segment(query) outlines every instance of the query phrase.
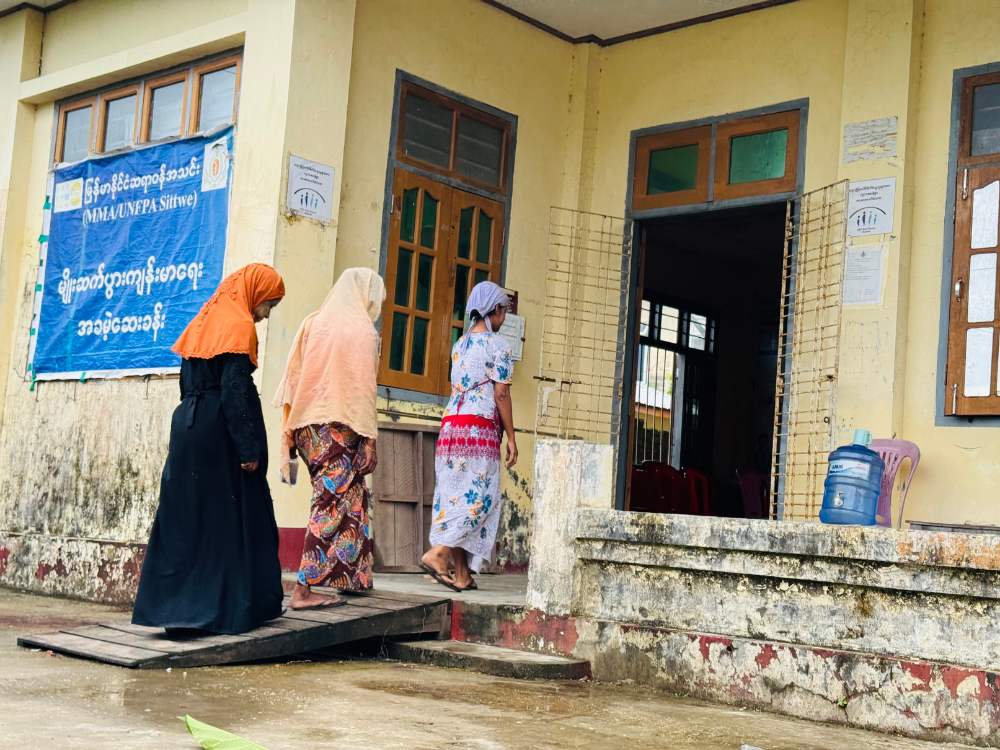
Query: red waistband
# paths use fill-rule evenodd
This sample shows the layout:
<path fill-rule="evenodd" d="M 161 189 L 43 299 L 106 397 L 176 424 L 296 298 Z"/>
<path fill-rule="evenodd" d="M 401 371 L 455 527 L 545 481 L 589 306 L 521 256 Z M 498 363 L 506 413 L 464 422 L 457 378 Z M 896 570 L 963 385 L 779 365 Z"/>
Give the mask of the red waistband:
<path fill-rule="evenodd" d="M 441 425 L 450 424 L 457 426 L 474 426 L 497 429 L 498 425 L 495 421 L 480 415 L 462 414 L 457 415 L 451 415 L 443 417 Z"/>

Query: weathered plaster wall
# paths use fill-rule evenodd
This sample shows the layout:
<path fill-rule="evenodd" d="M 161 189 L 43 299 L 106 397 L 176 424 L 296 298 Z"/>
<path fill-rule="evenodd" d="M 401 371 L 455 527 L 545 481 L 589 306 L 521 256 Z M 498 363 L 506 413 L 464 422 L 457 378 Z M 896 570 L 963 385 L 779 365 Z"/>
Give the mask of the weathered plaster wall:
<path fill-rule="evenodd" d="M 496 611 L 492 622 L 476 607 L 457 608 L 453 621 L 453 637 L 589 658 L 596 680 L 628 680 L 715 700 L 927 738 L 996 743 L 1000 738 L 1000 642 L 993 636 L 1000 609 L 1000 538 L 868 528 L 622 512 L 595 507 L 584 480 L 602 447 L 547 439 L 539 444 L 535 472 L 553 472 L 566 492 L 551 491 L 547 477 L 536 476 L 540 513 L 536 514 L 526 608 Z"/>
<path fill-rule="evenodd" d="M 993 634 L 1000 609 L 1000 568 L 997 557 L 998 537 L 969 540 L 956 535 L 825 528 L 813 523 L 784 524 L 584 510 L 578 514 L 573 619 L 578 641 L 572 652 L 592 659 L 596 679 L 631 679 L 716 700 L 763 707 L 799 716 L 936 739 L 995 742 L 1000 738 L 1000 696 L 997 692 L 1000 646 Z"/>
<path fill-rule="evenodd" d="M 130 598 L 156 503 L 171 413 L 177 401 L 177 379 L 43 383 L 32 389 L 24 378 L 41 220 L 53 132 L 53 101 L 74 86 L 101 85 L 117 74 L 121 80 L 158 64 L 174 64 L 241 43 L 245 44 L 226 265 L 229 270 L 252 261 L 274 262 L 285 275 L 293 303 L 277 309 L 272 337 L 261 325 L 262 368 L 257 378 L 265 395 L 274 389 L 292 335 L 305 311 L 301 304 L 322 298 L 332 279 L 335 228 L 287 220 L 282 214 L 283 179 L 289 151 L 334 164 L 340 174 L 353 23 L 354 0 L 273 3 L 266 0 L 213 4 L 209 12 L 198 3 L 159 4 L 140 14 L 134 2 L 90 0 L 69 5 L 51 16 L 45 38 L 41 78 L 36 67 L 21 85 L 5 86 L 0 101 L 16 101 L 30 91 L 30 125 L 11 150 L 31 160 L 17 195 L 23 206 L 21 232 L 4 243 L 5 280 L 18 295 L 5 333 L 13 339 L 7 370 L 12 373 L 3 406 L 3 431 L 0 435 L 0 552 L 6 559 L 0 577 L 6 583 L 91 598 L 124 599 Z M 341 55 L 314 55 L 327 47 L 341 49 Z M 94 42 L 99 35 L 114 35 L 104 47 Z M 325 92 L 320 106 L 314 101 L 316 92 Z"/>

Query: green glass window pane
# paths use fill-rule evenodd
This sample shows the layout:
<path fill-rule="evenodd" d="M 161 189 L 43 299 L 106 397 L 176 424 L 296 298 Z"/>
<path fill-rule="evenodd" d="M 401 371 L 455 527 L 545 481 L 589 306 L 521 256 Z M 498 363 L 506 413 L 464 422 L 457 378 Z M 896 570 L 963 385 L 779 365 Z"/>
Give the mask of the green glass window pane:
<path fill-rule="evenodd" d="M 433 256 L 421 254 L 419 258 L 418 265 L 416 296 L 416 300 L 415 305 L 418 310 L 425 311 L 429 311 L 430 307 L 431 283 L 433 268 Z"/>
<path fill-rule="evenodd" d="M 453 315 L 453 320 L 464 320 L 465 308 L 469 287 L 469 267 L 459 264 L 456 270 L 455 293 Z"/>
<path fill-rule="evenodd" d="M 458 246 L 458 257 L 465 259 L 470 259 L 472 226 L 475 207 L 466 207 L 461 210 L 460 215 L 460 220 Z"/>
<path fill-rule="evenodd" d="M 407 242 L 413 242 L 416 217 L 416 211 L 418 192 L 418 188 L 411 188 L 404 191 L 403 196 L 401 214 L 401 226 L 400 233 L 401 239 Z"/>
<path fill-rule="evenodd" d="M 773 131 L 733 137 L 730 145 L 729 184 L 740 184 L 784 177 L 788 136 L 787 128 Z"/>
<path fill-rule="evenodd" d="M 476 285 L 484 281 L 488 281 L 488 271 L 481 269 L 476 269 L 474 279 Z"/>
<path fill-rule="evenodd" d="M 647 185 L 647 194 L 660 194 L 694 189 L 697 185 L 697 177 L 699 150 L 697 143 L 652 151 L 649 158 Z"/>
<path fill-rule="evenodd" d="M 411 355 L 410 372 L 416 375 L 423 375 L 425 371 L 426 349 L 427 344 L 428 320 L 420 317 L 415 317 Z"/>
<path fill-rule="evenodd" d="M 406 337 L 408 321 L 408 316 L 402 313 L 397 312 L 393 314 L 391 339 L 390 344 L 389 366 L 391 370 L 402 372 L 404 362 L 406 343 Z"/>
<path fill-rule="evenodd" d="M 489 263 L 490 255 L 493 219 L 480 209 L 479 216 L 479 223 L 477 233 L 477 241 L 476 252 L 477 262 L 484 263 Z"/>
<path fill-rule="evenodd" d="M 422 217 L 420 233 L 420 243 L 425 247 L 434 248 L 435 244 L 437 225 L 438 201 L 429 194 L 425 192 L 424 196 Z"/>
<path fill-rule="evenodd" d="M 451 330 L 451 347 L 455 347 L 454 346 L 462 335 L 463 331 L 463 328 L 457 327 L 453 327 Z M 448 379 L 450 382 L 452 371 L 452 362 L 449 357 L 449 362 Z"/>
<path fill-rule="evenodd" d="M 396 271 L 394 301 L 396 305 L 403 306 L 409 306 L 412 258 L 413 252 L 404 248 L 399 248 L 398 262 Z"/>

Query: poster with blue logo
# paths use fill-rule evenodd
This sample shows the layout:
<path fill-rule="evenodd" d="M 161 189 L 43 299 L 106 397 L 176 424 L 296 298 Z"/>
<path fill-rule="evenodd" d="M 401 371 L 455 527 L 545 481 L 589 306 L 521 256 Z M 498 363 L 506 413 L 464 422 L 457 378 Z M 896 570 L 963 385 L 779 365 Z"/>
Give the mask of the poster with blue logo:
<path fill-rule="evenodd" d="M 177 372 L 181 361 L 170 347 L 221 281 L 226 243 L 231 169 L 232 127 L 205 137 L 191 138 L 108 157 L 95 158 L 56 170 L 51 181 L 51 206 L 37 294 L 32 361 L 33 377 L 39 380 L 106 377 Z"/>

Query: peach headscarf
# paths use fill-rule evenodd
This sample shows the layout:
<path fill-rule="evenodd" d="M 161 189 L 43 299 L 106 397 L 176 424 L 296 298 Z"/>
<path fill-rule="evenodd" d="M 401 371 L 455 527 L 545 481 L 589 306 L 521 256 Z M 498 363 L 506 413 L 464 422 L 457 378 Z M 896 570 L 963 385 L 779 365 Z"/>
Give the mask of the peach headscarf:
<path fill-rule="evenodd" d="M 344 271 L 318 310 L 307 317 L 300 326 L 292 345 L 284 373 L 273 403 L 283 409 L 283 438 L 282 467 L 283 473 L 289 464 L 294 431 L 302 427 L 336 422 L 347 425 L 360 435 L 372 438 L 377 436 L 376 381 L 379 351 L 379 338 L 374 325 L 380 314 L 386 294 L 384 282 L 375 271 L 365 268 L 352 268 Z"/>
<path fill-rule="evenodd" d="M 223 353 L 247 354 L 256 367 L 258 352 L 258 339 L 252 310 L 263 302 L 283 299 L 285 292 L 283 280 L 276 270 L 269 265 L 256 263 L 245 266 L 224 279 L 210 299 L 205 303 L 196 317 L 192 320 L 173 346 L 173 351 L 185 358 L 209 359 Z"/>

